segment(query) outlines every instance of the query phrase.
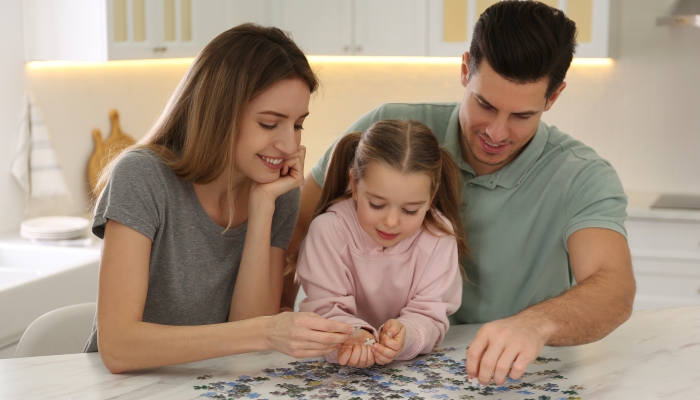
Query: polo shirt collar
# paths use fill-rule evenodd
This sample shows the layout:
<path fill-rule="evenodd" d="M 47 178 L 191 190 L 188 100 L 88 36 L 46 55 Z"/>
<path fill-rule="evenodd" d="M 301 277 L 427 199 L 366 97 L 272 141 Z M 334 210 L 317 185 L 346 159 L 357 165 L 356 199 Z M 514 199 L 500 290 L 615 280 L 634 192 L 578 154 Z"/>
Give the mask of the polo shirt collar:
<path fill-rule="evenodd" d="M 514 160 L 498 171 L 490 175 L 496 176 L 496 184 L 505 188 L 513 188 L 519 185 L 525 178 L 528 174 L 531 168 L 536 164 L 543 152 L 548 141 L 549 132 L 546 125 L 541 120 L 534 136 L 520 154 Z"/>
<path fill-rule="evenodd" d="M 546 124 L 540 121 L 536 133 L 528 144 L 517 157 L 503 168 L 491 174 L 484 175 L 477 177 L 473 169 L 462 157 L 459 139 L 460 132 L 459 115 L 460 104 L 458 103 L 452 113 L 447 128 L 445 139 L 444 146 L 453 157 L 457 163 L 458 167 L 473 177 L 466 182 L 472 185 L 479 185 L 493 190 L 497 185 L 509 189 L 515 187 L 521 183 L 543 153 L 548 140 L 549 133 Z"/>
<path fill-rule="evenodd" d="M 461 103 L 457 103 L 451 115 L 446 129 L 445 140 L 443 146 L 452 156 L 460 169 L 474 176 L 475 176 L 475 172 L 471 166 L 464 160 L 461 151 L 460 140 L 459 135 L 460 135 L 459 112 Z"/>

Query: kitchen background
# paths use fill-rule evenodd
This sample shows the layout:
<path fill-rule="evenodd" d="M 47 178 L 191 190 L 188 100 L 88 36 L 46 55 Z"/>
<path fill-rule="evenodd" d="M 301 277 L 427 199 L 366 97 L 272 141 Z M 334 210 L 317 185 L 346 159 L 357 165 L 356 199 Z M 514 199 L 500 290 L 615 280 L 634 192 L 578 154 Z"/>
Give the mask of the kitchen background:
<path fill-rule="evenodd" d="M 322 88 L 312 99 L 302 141 L 307 147 L 307 172 L 338 135 L 364 113 L 385 102 L 460 101 L 463 91 L 459 78 L 461 53 L 467 49 L 467 33 L 480 8 L 495 0 L 285 0 L 108 0 L 1 0 L 0 5 L 0 117 L 0 358 L 12 357 L 24 329 L 39 316 L 60 306 L 95 301 L 100 244 L 72 249 L 49 246 L 34 246 L 18 236 L 21 221 L 40 215 L 86 215 L 90 205 L 86 167 L 94 146 L 90 132 L 97 127 L 106 138 L 110 133 L 109 110 L 119 110 L 122 130 L 138 140 L 148 131 L 189 66 L 192 59 L 153 59 L 153 43 L 139 47 L 115 46 L 100 33 L 80 28 L 118 19 L 115 12 L 104 16 L 104 4 L 126 5 L 122 17 L 139 5 L 148 10 L 170 4 L 171 20 L 176 21 L 174 8 L 195 5 L 199 13 L 193 33 L 212 37 L 220 30 L 223 15 L 238 17 L 236 24 L 227 19 L 223 25 L 231 26 L 262 14 L 277 24 L 302 31 L 315 24 L 315 32 L 294 36 L 302 48 L 326 47 L 333 53 L 384 54 L 418 50 L 447 57 L 382 58 L 309 56 L 321 79 Z M 700 305 L 700 211 L 650 209 L 651 202 L 662 193 L 693 194 L 700 200 L 700 76 L 700 28 L 656 26 L 656 18 L 671 13 L 675 0 L 545 0 L 567 6 L 573 16 L 575 6 L 583 4 L 594 10 L 591 30 L 580 24 L 582 38 L 594 31 L 592 44 L 581 44 L 579 54 L 610 56 L 592 63 L 582 59 L 575 60 L 567 76 L 567 89 L 543 119 L 594 148 L 614 165 L 630 198 L 628 235 L 637 285 L 635 309 Z M 25 204 L 25 194 L 9 172 L 26 88 L 35 94 L 73 200 L 57 199 Z M 26 58 L 55 60 L 72 51 L 99 59 L 137 58 L 143 60 L 99 62 L 25 62 Z M 168 51 L 194 53 L 189 44 L 170 42 Z M 455 7 L 469 5 L 469 21 L 459 20 Z M 109 44 L 104 54 L 90 50 L 101 40 Z M 71 32 L 64 42 L 53 31 Z M 384 8 L 384 13 L 368 12 L 368 7 Z M 125 31 L 139 25 L 130 21 Z M 249 11 L 245 16 L 231 12 Z"/>
<path fill-rule="evenodd" d="M 51 64 L 25 64 L 23 55 L 22 0 L 4 0 L 0 5 L 0 55 L 0 91 L 0 231 L 17 229 L 24 218 L 41 214 L 82 214 L 88 209 L 89 201 L 86 179 L 86 165 L 93 148 L 90 132 L 95 126 L 107 137 L 109 130 L 108 112 L 112 108 L 119 109 L 123 131 L 138 139 L 148 131 L 189 65 L 189 60 Z M 611 39 L 617 42 L 617 55 L 610 65 L 573 65 L 567 77 L 568 86 L 556 105 L 542 119 L 591 146 L 615 166 L 627 191 L 631 193 L 700 193 L 700 134 L 700 80 L 698 74 L 700 63 L 700 29 L 656 26 L 655 17 L 668 14 L 674 2 L 670 0 L 612 0 L 620 10 L 610 23 L 619 32 Z M 383 102 L 459 101 L 463 92 L 459 77 L 459 62 L 455 59 L 437 62 L 417 60 L 413 62 L 350 62 L 320 58 L 311 60 L 323 83 L 321 91 L 313 98 L 303 137 L 308 150 L 307 171 L 336 136 L 358 117 Z M 25 88 L 32 89 L 41 108 L 69 187 L 73 195 L 72 203 L 65 201 L 35 205 L 25 211 L 24 196 L 18 184 L 9 174 L 10 160 L 17 130 L 18 118 Z"/>

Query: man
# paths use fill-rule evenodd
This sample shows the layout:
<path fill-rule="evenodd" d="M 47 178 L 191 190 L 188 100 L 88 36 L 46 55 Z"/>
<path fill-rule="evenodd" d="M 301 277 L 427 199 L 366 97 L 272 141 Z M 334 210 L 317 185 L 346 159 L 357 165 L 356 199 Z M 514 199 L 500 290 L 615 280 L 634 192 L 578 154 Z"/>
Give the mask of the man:
<path fill-rule="evenodd" d="M 624 227 L 627 200 L 619 179 L 613 168 L 590 148 L 540 121 L 542 114 L 552 107 L 566 86 L 564 79 L 572 59 L 575 46 L 575 24 L 561 12 L 538 2 L 503 1 L 493 5 L 482 14 L 475 27 L 469 53 L 464 53 L 461 66 L 461 81 L 466 90 L 460 104 L 386 104 L 370 112 L 351 126 L 348 131 L 363 131 L 375 121 L 391 118 L 415 119 L 430 127 L 442 145 L 452 153 L 462 172 L 463 219 L 473 257 L 468 262 L 467 274 L 471 282 L 464 285 L 462 307 L 451 318 L 452 323 L 484 323 L 467 351 L 467 373 L 484 384 L 492 380 L 501 385 L 508 376 L 519 380 L 527 366 L 540 354 L 543 345 L 559 346 L 583 344 L 601 339 L 626 320 L 631 314 L 635 285 Z M 298 248 L 320 194 L 330 150 L 312 170 L 302 189 L 302 206 L 291 251 Z"/>

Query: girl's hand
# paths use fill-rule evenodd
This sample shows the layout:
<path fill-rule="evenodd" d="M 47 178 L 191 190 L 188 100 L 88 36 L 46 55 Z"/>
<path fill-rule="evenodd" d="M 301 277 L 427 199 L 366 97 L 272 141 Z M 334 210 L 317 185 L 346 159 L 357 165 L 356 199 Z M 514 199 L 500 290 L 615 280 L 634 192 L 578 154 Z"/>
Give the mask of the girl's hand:
<path fill-rule="evenodd" d="M 347 341 L 349 336 L 354 332 L 354 328 L 348 324 L 323 318 L 313 313 L 283 312 L 282 313 L 269 317 L 265 332 L 265 337 L 268 347 L 296 358 L 303 358 L 328 354 L 333 352 L 343 343 Z"/>
<path fill-rule="evenodd" d="M 390 319 L 383 325 L 382 330 L 379 336 L 379 342 L 373 345 L 372 350 L 374 357 L 376 363 L 382 365 L 392 362 L 398 354 L 400 354 L 404 347 L 406 330 L 404 325 L 396 319 Z"/>
<path fill-rule="evenodd" d="M 337 359 L 339 364 L 357 368 L 363 368 L 372 366 L 375 362 L 373 353 L 370 346 L 364 344 L 367 338 L 374 340 L 375 338 L 371 333 L 363 329 L 361 329 L 354 337 L 342 344 L 338 350 L 338 355 Z"/>
<path fill-rule="evenodd" d="M 251 189 L 251 203 L 257 201 L 256 196 L 264 196 L 274 201 L 281 195 L 290 191 L 303 185 L 305 180 L 303 172 L 306 149 L 305 146 L 300 145 L 297 151 L 285 159 L 282 166 L 279 179 L 268 183 L 261 184 L 253 182 Z"/>

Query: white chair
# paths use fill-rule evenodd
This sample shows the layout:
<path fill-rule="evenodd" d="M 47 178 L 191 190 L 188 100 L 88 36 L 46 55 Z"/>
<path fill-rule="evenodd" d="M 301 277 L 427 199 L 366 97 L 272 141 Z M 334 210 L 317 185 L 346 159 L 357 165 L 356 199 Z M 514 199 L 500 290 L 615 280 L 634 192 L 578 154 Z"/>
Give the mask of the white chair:
<path fill-rule="evenodd" d="M 41 316 L 31 323 L 22 336 L 16 349 L 15 358 L 79 353 L 81 353 L 91 333 L 93 321 L 96 310 L 96 302 L 66 306 L 49 312 Z"/>

